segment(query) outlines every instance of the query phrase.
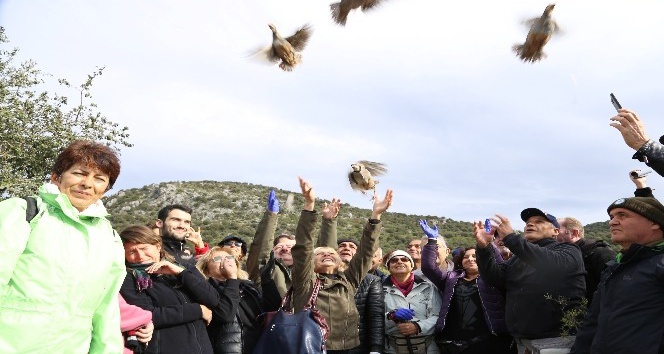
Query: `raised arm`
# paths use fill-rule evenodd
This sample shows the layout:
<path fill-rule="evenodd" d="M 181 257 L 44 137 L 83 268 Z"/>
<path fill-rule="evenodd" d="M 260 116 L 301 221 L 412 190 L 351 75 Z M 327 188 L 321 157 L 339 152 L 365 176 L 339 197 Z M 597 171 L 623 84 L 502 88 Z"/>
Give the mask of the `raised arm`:
<path fill-rule="evenodd" d="M 291 251 L 293 258 L 292 282 L 293 288 L 293 310 L 298 311 L 303 309 L 308 301 L 313 289 L 314 270 L 313 266 L 313 233 L 317 216 L 314 210 L 315 204 L 315 195 L 313 190 L 309 183 L 300 177 L 299 180 L 301 189 L 305 199 L 305 203 L 304 208 L 301 213 L 295 233 L 296 239 L 296 244 L 292 247 Z"/>
<path fill-rule="evenodd" d="M 441 292 L 445 286 L 445 279 L 447 278 L 448 274 L 447 268 L 443 269 L 436 264 L 438 244 L 437 240 L 439 236 L 440 238 L 437 226 L 431 227 L 428 224 L 426 220 L 419 220 L 418 222 L 420 227 L 426 235 L 428 240 L 426 245 L 422 248 L 421 260 L 422 272 Z"/>
<path fill-rule="evenodd" d="M 494 254 L 494 250 L 490 245 L 493 238 L 493 234 L 486 231 L 483 221 L 477 221 L 473 223 L 474 233 L 477 243 L 476 253 L 477 255 L 477 262 L 480 274 L 490 285 L 503 289 L 505 288 L 505 280 L 506 276 L 505 271 L 506 263 L 497 263 Z"/>
<path fill-rule="evenodd" d="M 316 243 L 316 247 L 329 247 L 335 249 L 337 248 L 337 216 L 341 206 L 341 200 L 334 198 L 330 204 L 326 203 L 325 202 L 321 211 L 322 215 L 322 222 L 320 232 L 320 234 Z"/>
<path fill-rule="evenodd" d="M 381 228 L 380 219 L 383 213 L 388 210 L 392 203 L 393 191 L 388 189 L 385 196 L 382 200 L 374 193 L 374 203 L 371 217 L 363 229 L 363 234 L 355 256 L 351 260 L 349 267 L 345 272 L 349 281 L 351 281 L 355 287 L 358 287 L 362 279 L 371 267 L 371 263 L 373 256 L 378 244 L 378 240 Z"/>
<path fill-rule="evenodd" d="M 268 196 L 267 207 L 261 220 L 258 225 L 252 242 L 250 246 L 246 263 L 247 271 L 249 275 L 249 279 L 259 285 L 261 281 L 260 276 L 260 266 L 266 263 L 269 258 L 276 229 L 278 219 L 279 203 L 274 190 L 271 190 Z"/>

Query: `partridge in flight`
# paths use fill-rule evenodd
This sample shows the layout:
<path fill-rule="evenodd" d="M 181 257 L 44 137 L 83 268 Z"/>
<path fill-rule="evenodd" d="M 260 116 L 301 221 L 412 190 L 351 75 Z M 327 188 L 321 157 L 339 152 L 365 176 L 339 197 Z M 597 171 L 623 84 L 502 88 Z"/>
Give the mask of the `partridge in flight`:
<path fill-rule="evenodd" d="M 374 8 L 382 0 L 342 0 L 337 3 L 333 3 L 330 5 L 331 13 L 333 20 L 337 23 L 341 25 L 346 25 L 347 17 L 350 11 L 359 8 L 364 11 Z"/>
<path fill-rule="evenodd" d="M 519 58 L 525 62 L 529 62 L 533 63 L 547 57 L 543 50 L 543 48 L 554 33 L 558 33 L 559 29 L 557 24 L 552 18 L 551 14 L 556 4 L 551 4 L 546 7 L 542 16 L 525 21 L 530 27 L 526 40 L 524 44 L 517 44 L 513 46 L 513 50 Z"/>
<path fill-rule="evenodd" d="M 369 190 L 374 190 L 379 181 L 374 179 L 374 176 L 384 175 L 387 171 L 387 166 L 383 164 L 369 161 L 359 161 L 351 165 L 351 169 L 348 174 L 351 187 L 353 190 L 360 191 L 364 194 Z"/>
<path fill-rule="evenodd" d="M 283 38 L 279 33 L 273 24 L 268 24 L 273 34 L 273 40 L 271 45 L 260 50 L 256 54 L 262 57 L 272 63 L 276 63 L 280 61 L 279 67 L 285 71 L 292 71 L 295 66 L 301 62 L 301 52 L 307 44 L 312 32 L 311 26 L 306 24 L 289 37 Z"/>

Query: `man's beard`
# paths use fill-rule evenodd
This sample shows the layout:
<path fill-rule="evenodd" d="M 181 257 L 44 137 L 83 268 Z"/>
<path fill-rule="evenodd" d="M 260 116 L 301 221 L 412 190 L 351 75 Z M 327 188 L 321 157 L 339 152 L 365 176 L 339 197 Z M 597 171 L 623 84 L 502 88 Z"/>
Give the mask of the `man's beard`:
<path fill-rule="evenodd" d="M 181 241 L 184 241 L 186 236 L 185 237 L 185 233 L 182 234 L 182 236 L 179 236 L 169 232 L 166 228 L 167 227 L 163 227 L 161 230 L 161 233 L 162 237 L 170 238 L 173 239 Z"/>

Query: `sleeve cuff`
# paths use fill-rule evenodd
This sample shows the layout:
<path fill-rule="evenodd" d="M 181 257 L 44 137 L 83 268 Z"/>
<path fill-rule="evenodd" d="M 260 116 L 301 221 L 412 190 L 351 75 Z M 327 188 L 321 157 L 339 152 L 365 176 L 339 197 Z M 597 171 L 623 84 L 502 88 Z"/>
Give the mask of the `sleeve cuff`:
<path fill-rule="evenodd" d="M 210 248 L 209 247 L 208 243 L 204 243 L 204 246 L 201 248 L 197 248 L 199 247 L 194 246 L 196 256 L 197 255 L 203 255 L 208 252 Z"/>

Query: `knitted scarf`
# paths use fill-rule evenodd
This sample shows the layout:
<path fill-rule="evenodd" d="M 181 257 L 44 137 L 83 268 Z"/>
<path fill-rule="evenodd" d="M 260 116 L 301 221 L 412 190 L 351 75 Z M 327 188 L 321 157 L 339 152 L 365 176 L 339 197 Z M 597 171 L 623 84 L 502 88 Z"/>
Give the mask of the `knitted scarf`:
<path fill-rule="evenodd" d="M 127 269 L 131 272 L 135 279 L 137 289 L 139 292 L 146 289 L 151 288 L 153 285 L 152 279 L 150 278 L 150 274 L 146 273 L 146 268 L 152 265 L 153 263 L 142 264 L 130 263 L 126 263 Z"/>
<path fill-rule="evenodd" d="M 405 297 L 412 291 L 414 284 L 414 274 L 411 272 L 409 277 L 407 278 L 405 282 L 401 283 L 393 276 L 390 276 L 392 282 L 402 293 Z"/>

